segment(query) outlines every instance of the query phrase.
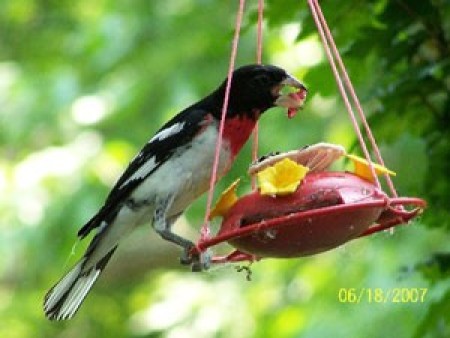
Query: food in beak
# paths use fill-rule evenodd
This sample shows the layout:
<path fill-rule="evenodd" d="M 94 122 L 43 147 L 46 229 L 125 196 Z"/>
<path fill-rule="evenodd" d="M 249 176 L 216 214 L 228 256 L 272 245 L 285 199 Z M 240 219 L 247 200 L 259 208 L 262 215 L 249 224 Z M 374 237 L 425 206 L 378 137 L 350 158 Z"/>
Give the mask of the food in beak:
<path fill-rule="evenodd" d="M 288 118 L 293 118 L 297 113 L 300 108 L 302 108 L 306 98 L 306 93 L 307 93 L 306 89 L 302 88 L 295 92 L 279 96 L 275 103 L 277 106 L 284 107 L 288 109 L 287 116 L 288 114 Z"/>
<path fill-rule="evenodd" d="M 288 94 L 283 94 L 279 95 L 279 96 L 275 102 L 275 105 L 282 107 L 288 108 L 288 118 L 293 118 L 299 110 L 303 105 L 306 98 L 307 90 L 301 83 L 296 80 L 295 87 L 299 89 L 295 92 L 292 92 Z M 284 82 L 285 85 L 291 85 L 291 82 L 288 84 Z"/>
<path fill-rule="evenodd" d="M 303 105 L 304 101 L 306 97 L 306 90 L 300 90 L 296 92 L 292 93 L 291 92 L 288 96 L 295 102 L 299 104 L 296 106 L 289 107 L 288 110 L 287 114 L 288 118 L 292 118 L 296 115 L 298 111 Z"/>

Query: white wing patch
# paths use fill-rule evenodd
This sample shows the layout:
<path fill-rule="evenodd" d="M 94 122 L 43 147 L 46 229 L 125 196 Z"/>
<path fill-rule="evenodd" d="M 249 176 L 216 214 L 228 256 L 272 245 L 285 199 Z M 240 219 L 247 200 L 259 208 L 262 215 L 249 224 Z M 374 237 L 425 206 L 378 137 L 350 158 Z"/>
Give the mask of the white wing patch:
<path fill-rule="evenodd" d="M 156 161 L 154 156 L 140 166 L 138 170 L 134 172 L 134 174 L 129 177 L 120 187 L 121 188 L 125 186 L 130 182 L 134 180 L 143 178 L 147 176 L 156 166 Z M 162 130 L 150 139 L 149 143 L 157 140 L 161 141 L 167 138 L 180 132 L 183 128 L 185 124 L 184 122 L 178 122 L 167 128 Z M 141 156 L 143 154 L 139 154 L 137 157 Z"/>
<path fill-rule="evenodd" d="M 185 123 L 183 122 L 179 123 L 176 123 L 171 126 L 167 128 L 162 130 L 158 133 L 151 139 L 150 139 L 149 143 L 154 142 L 152 141 L 158 140 L 160 141 L 165 139 L 179 132 L 183 129 Z"/>
<path fill-rule="evenodd" d="M 134 180 L 140 179 L 145 177 L 155 168 L 156 164 L 156 162 L 155 157 L 152 157 L 149 159 L 140 166 L 139 169 L 134 172 L 120 187 L 121 188 L 125 186 L 130 182 Z"/>

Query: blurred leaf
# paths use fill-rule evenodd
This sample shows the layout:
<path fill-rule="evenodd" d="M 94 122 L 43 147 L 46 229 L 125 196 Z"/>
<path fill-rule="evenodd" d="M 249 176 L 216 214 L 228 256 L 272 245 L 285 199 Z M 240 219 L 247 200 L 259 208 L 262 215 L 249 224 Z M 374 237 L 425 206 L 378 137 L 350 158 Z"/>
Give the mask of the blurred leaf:
<path fill-rule="evenodd" d="M 417 330 L 414 337 L 420 338 L 424 337 L 427 338 L 436 337 L 440 337 L 444 338 L 450 335 L 450 319 L 448 315 L 450 308 L 450 288 L 442 296 L 439 300 L 433 302 L 430 306 L 428 312 L 420 325 Z"/>
<path fill-rule="evenodd" d="M 425 262 L 421 263 L 416 266 L 416 270 L 420 271 L 424 276 L 432 282 L 435 283 L 441 280 L 448 279 L 450 278 L 450 253 L 442 252 L 433 254 L 431 258 Z"/>

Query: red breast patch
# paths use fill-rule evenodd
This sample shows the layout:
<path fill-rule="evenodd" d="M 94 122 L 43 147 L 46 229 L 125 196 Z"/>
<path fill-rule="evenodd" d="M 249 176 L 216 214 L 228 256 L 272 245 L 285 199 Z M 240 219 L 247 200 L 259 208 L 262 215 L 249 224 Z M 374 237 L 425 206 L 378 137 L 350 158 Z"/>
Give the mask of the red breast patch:
<path fill-rule="evenodd" d="M 256 123 L 256 119 L 253 119 L 246 116 L 241 116 L 237 115 L 236 117 L 226 119 L 224 127 L 224 131 L 223 138 L 225 142 L 228 142 L 233 157 L 238 153 L 250 136 L 254 128 Z"/>

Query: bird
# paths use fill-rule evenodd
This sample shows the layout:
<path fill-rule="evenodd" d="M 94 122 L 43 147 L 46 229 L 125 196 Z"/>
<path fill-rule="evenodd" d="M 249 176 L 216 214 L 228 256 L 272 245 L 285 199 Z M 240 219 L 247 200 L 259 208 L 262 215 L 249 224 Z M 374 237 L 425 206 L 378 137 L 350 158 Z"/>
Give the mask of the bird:
<path fill-rule="evenodd" d="M 180 261 L 185 264 L 191 264 L 193 270 L 208 269 L 210 258 L 207 254 L 198 257 L 191 254 L 194 243 L 172 232 L 172 226 L 176 220 L 195 199 L 208 190 L 209 186 L 228 78 L 216 89 L 196 103 L 183 110 L 162 126 L 131 161 L 106 198 L 102 207 L 78 232 L 79 240 L 83 239 L 94 230 L 95 234 L 81 259 L 46 294 L 44 300 L 44 313 L 49 320 L 66 320 L 72 318 L 116 250 L 121 239 L 126 236 L 139 225 L 151 223 L 153 228 L 162 238 L 184 248 Z M 222 142 L 218 163 L 217 180 L 224 176 L 231 166 L 239 152 L 250 136 L 260 116 L 271 107 L 278 106 L 293 109 L 301 108 L 304 96 L 283 94 L 282 89 L 287 86 L 306 93 L 306 88 L 301 82 L 282 68 L 272 65 L 249 64 L 234 70 L 231 77 L 228 106 L 225 117 Z"/>

